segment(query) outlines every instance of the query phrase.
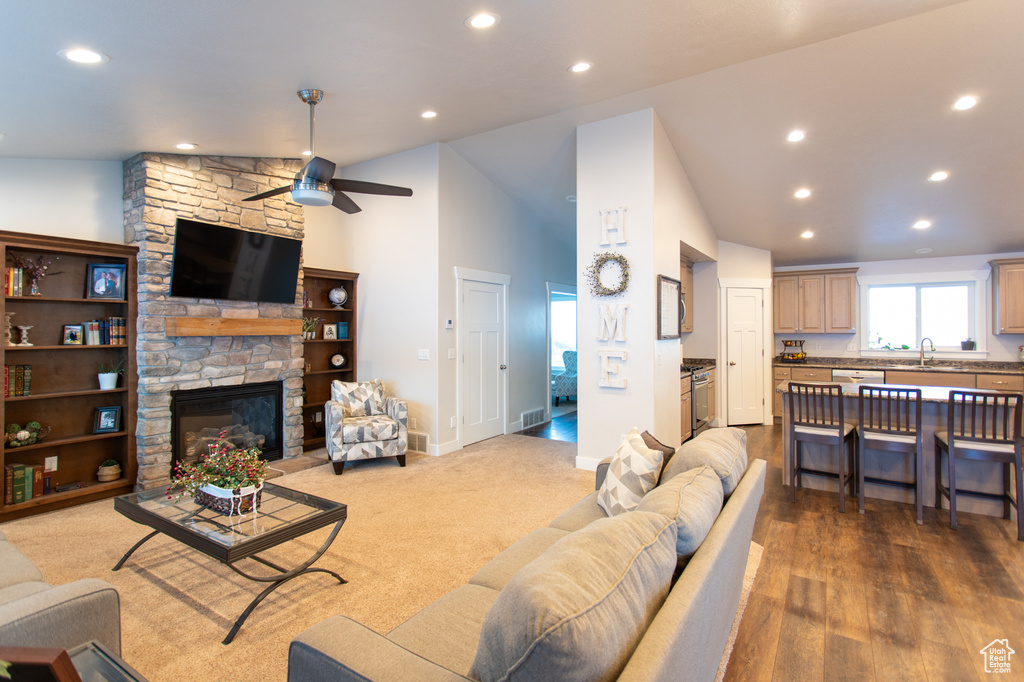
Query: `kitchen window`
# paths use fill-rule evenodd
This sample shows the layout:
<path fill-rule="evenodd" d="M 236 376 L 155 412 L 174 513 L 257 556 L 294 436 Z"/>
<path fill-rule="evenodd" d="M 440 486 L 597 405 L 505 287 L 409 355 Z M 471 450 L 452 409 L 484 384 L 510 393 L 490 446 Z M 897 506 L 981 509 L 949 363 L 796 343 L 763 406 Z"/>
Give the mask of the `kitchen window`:
<path fill-rule="evenodd" d="M 984 304 L 984 277 L 982 273 L 939 273 L 931 275 L 870 277 L 861 278 L 863 328 L 867 333 L 861 344 L 864 351 L 920 350 L 923 339 L 929 338 L 939 351 L 961 351 L 961 342 L 970 339 L 977 339 L 977 351 L 985 350 L 984 338 L 979 338 L 978 329 L 985 329 Z"/>

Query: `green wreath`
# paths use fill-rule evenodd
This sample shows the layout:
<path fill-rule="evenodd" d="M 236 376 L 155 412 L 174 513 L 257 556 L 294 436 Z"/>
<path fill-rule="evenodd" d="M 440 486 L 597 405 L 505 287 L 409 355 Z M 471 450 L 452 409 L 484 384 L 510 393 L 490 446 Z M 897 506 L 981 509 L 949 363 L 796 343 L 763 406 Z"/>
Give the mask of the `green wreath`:
<path fill-rule="evenodd" d="M 591 289 L 591 293 L 595 296 L 616 296 L 626 291 L 629 280 L 629 263 L 624 255 L 616 253 L 604 252 L 595 254 L 594 261 L 585 271 L 586 277 Z M 605 286 L 601 279 L 604 268 L 611 263 L 617 264 L 620 272 L 620 278 L 618 284 L 613 287 Z"/>

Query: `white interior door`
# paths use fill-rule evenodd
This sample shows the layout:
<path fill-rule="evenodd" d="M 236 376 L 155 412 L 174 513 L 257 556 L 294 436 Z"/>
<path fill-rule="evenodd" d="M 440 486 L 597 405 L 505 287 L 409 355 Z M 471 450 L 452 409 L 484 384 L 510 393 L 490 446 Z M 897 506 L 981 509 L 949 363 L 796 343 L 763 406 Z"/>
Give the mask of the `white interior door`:
<path fill-rule="evenodd" d="M 764 374 L 764 344 L 763 337 L 764 321 L 763 290 L 751 288 L 730 288 L 727 292 L 727 418 L 728 425 L 763 424 L 764 406 L 763 378 Z"/>
<path fill-rule="evenodd" d="M 461 305 L 460 324 L 462 335 L 462 444 L 467 445 L 505 433 L 505 383 L 506 369 L 505 290 L 504 285 L 461 279 Z"/>

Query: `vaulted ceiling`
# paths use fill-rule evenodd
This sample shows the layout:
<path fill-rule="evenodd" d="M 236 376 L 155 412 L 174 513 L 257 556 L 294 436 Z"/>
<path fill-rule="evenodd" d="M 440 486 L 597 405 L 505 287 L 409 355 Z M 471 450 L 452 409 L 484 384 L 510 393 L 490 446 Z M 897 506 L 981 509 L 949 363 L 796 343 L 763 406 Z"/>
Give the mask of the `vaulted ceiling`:
<path fill-rule="evenodd" d="M 308 117 L 294 91 L 311 86 L 327 91 L 317 111 L 317 153 L 343 166 L 436 142 L 446 142 L 560 235 L 574 235 L 575 209 L 565 196 L 575 194 L 575 125 L 649 107 L 656 110 L 720 239 L 771 250 L 778 265 L 913 257 L 923 250 L 932 256 L 1024 250 L 1023 144 L 1018 129 L 1024 117 L 1024 3 L 1008 0 L 783 0 L 767 3 L 750 0 L 490 0 L 486 5 L 454 0 L 369 2 L 312 0 L 299 4 L 252 0 L 133 2 L 126 0 L 39 0 L 9 5 L 0 32 L 0 157 L 121 160 L 141 151 L 173 151 L 178 142 L 198 143 L 197 154 L 296 157 L 308 147 Z M 109 55 L 107 63 L 84 65 L 64 61 L 56 52 L 79 45 Z M 487 31 L 468 28 L 463 20 L 481 9 L 499 14 L 502 20 Z M 965 93 L 978 97 L 976 108 L 956 112 L 952 102 Z M 796 127 L 807 131 L 804 142 L 789 143 L 785 136 Z M 567 68 L 580 60 L 594 64 L 585 74 Z M 944 182 L 929 182 L 931 172 L 942 169 L 950 174 Z M 812 189 L 807 200 L 792 196 L 800 186 Z M 910 226 L 923 218 L 933 223 L 923 231 Z M 433 120 L 419 117 L 427 109 L 439 112 Z"/>

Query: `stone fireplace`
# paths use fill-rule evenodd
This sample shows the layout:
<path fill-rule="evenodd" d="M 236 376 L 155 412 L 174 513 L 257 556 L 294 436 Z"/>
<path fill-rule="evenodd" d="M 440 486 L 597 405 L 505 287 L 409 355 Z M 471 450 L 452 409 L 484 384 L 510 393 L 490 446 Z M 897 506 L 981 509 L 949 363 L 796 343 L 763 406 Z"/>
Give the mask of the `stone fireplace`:
<path fill-rule="evenodd" d="M 302 453 L 302 428 L 301 424 L 303 352 L 301 335 L 269 335 L 260 329 L 261 320 L 298 320 L 302 314 L 301 276 L 295 304 L 246 303 L 206 299 L 169 298 L 169 287 L 175 223 L 178 216 L 301 240 L 305 234 L 302 208 L 279 197 L 243 204 L 244 197 L 270 188 L 274 180 L 265 174 L 290 177 L 303 166 L 299 160 L 214 157 L 143 153 L 124 162 L 124 224 L 126 244 L 138 245 L 138 424 L 136 434 L 139 466 L 137 488 L 146 489 L 168 485 L 172 458 L 172 394 L 197 389 L 215 389 L 273 382 L 281 384 L 279 456 L 292 457 Z M 175 318 L 199 317 L 251 321 L 252 335 L 210 336 L 176 336 Z M 238 169 L 229 172 L 216 166 Z"/>

